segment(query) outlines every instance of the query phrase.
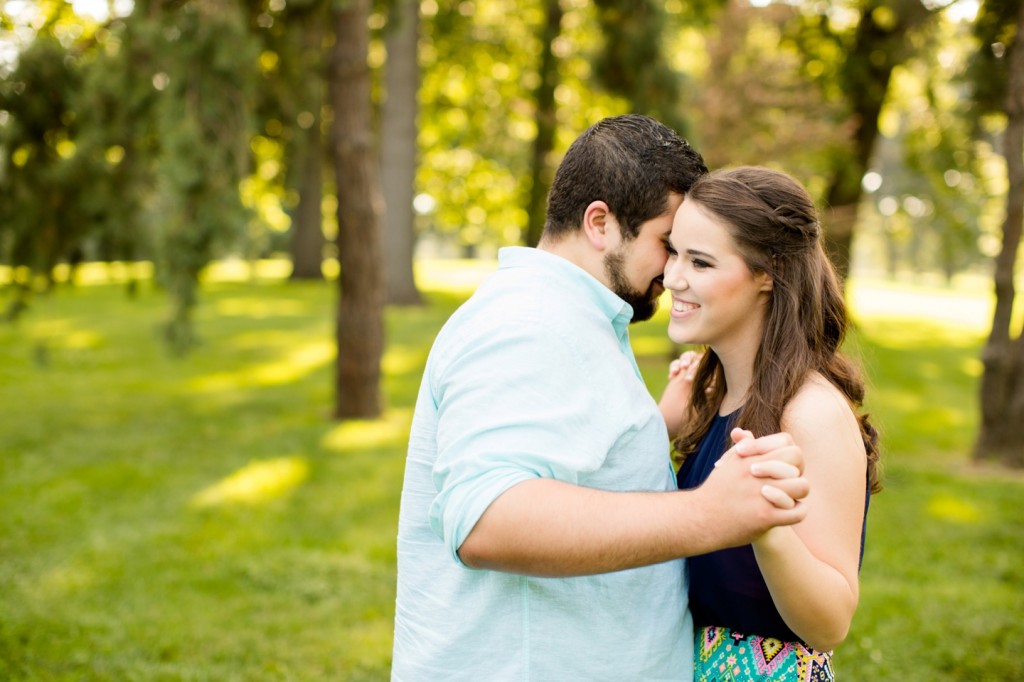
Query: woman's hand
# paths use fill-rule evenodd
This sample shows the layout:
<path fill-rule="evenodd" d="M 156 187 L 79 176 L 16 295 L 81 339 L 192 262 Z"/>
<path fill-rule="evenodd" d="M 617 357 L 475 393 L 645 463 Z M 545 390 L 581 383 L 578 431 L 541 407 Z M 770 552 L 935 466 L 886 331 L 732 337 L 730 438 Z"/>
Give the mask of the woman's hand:
<path fill-rule="evenodd" d="M 768 482 L 761 488 L 762 496 L 779 509 L 793 509 L 797 504 L 799 499 L 807 494 L 805 479 L 801 479 L 803 462 L 802 455 L 798 447 L 783 442 L 769 452 L 774 458 L 752 464 L 749 471 L 756 477 L 773 479 L 774 484 Z M 736 456 L 743 457 L 765 453 L 760 449 L 755 448 L 751 445 L 756 439 L 751 431 L 739 428 L 733 428 L 730 433 L 730 438 L 736 446 L 723 455 L 715 464 L 715 468 L 734 452 Z M 744 445 L 739 445 L 745 441 L 749 441 Z"/>
<path fill-rule="evenodd" d="M 667 426 L 670 438 L 675 438 L 680 432 L 684 424 L 685 414 L 690 401 L 693 382 L 698 365 L 702 355 L 694 351 L 687 351 L 671 362 L 669 366 L 668 383 L 662 395 L 659 405 Z"/>

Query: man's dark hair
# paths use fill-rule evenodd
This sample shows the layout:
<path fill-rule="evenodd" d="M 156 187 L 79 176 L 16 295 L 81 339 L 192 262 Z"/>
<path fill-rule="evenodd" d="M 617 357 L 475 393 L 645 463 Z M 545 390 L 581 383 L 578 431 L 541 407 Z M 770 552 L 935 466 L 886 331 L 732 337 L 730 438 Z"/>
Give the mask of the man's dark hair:
<path fill-rule="evenodd" d="M 556 172 L 548 197 L 547 215 L 544 230 L 544 236 L 556 240 L 580 228 L 586 208 L 593 201 L 604 201 L 621 226 L 624 238 L 628 240 L 636 237 L 643 223 L 667 212 L 669 192 L 685 194 L 697 179 L 709 172 L 701 155 L 667 126 L 647 116 L 632 114 L 603 119 L 586 130 L 570 146 Z"/>

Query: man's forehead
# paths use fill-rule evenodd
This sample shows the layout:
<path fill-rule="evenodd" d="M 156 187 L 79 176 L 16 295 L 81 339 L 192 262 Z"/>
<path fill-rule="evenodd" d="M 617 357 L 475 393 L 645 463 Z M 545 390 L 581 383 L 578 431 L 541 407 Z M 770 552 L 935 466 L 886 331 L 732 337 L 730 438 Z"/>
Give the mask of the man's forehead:
<path fill-rule="evenodd" d="M 672 229 L 674 213 L 666 213 L 644 222 L 641 226 L 640 231 L 640 235 L 651 238 L 660 239 L 667 239 Z"/>

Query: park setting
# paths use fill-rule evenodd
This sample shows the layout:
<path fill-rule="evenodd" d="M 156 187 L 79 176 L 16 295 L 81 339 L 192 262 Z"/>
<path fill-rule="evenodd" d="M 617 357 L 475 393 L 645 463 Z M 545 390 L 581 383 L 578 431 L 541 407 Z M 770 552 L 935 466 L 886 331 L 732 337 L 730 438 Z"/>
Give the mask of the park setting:
<path fill-rule="evenodd" d="M 1004 681 L 1024 679 L 1024 514 L 1024 306 L 1020 240 L 1024 191 L 1024 4 L 1017 2 L 808 2 L 434 1 L 209 0 L 7 1 L 0 15 L 0 680 L 333 680 L 389 680 L 394 639 L 399 506 L 414 408 L 430 347 L 447 319 L 497 267 L 498 248 L 538 243 L 553 170 L 575 136 L 602 117 L 637 112 L 662 120 L 692 142 L 712 169 L 753 163 L 783 169 L 806 184 L 821 212 L 826 247 L 843 279 L 851 326 L 843 349 L 861 366 L 868 388 L 864 406 L 880 433 L 883 491 L 871 497 L 856 616 L 833 661 L 839 680 Z M 668 295 L 653 318 L 630 326 L 630 343 L 646 387 L 657 398 L 680 348 L 667 335 Z"/>

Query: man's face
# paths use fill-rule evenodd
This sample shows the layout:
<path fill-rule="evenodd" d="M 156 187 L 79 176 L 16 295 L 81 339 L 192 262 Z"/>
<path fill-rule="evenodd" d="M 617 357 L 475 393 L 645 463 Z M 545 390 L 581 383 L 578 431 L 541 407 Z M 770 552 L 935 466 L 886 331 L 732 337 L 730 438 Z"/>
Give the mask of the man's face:
<path fill-rule="evenodd" d="M 643 223 L 635 239 L 621 242 L 605 254 L 604 265 L 612 291 L 632 306 L 634 311 L 632 322 L 649 320 L 657 310 L 659 299 L 664 290 L 663 279 L 664 269 L 668 256 L 666 245 L 670 235 L 675 213 L 684 198 L 674 193 L 669 196 L 668 209 L 665 213 Z"/>

